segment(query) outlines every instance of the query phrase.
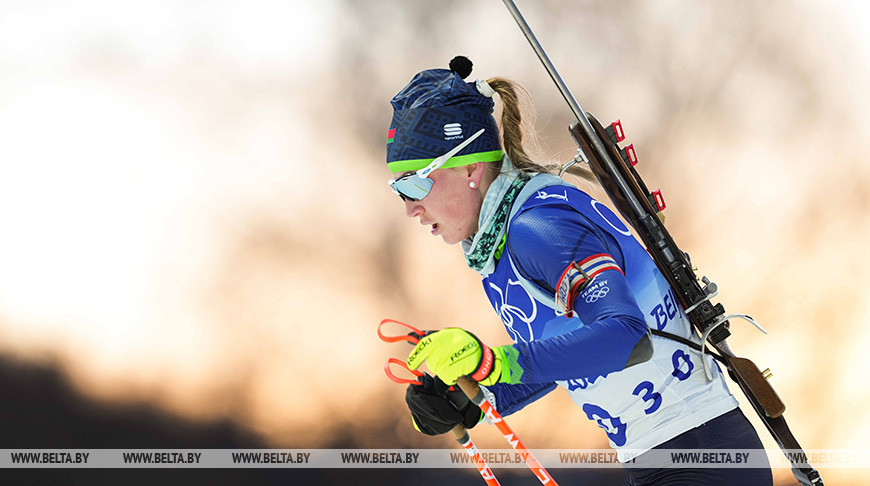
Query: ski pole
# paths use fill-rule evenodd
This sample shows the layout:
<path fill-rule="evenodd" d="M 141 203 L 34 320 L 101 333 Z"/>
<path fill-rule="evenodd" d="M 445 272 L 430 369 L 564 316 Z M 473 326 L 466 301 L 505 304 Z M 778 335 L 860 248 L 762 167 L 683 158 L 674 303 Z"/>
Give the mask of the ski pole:
<path fill-rule="evenodd" d="M 463 425 L 459 424 L 450 430 L 457 442 L 464 448 L 471 458 L 486 483 L 491 486 L 500 486 L 499 481 L 495 478 L 494 474 L 485 461 L 470 437 L 466 429 Z"/>
<path fill-rule="evenodd" d="M 471 458 L 485 482 L 490 486 L 500 486 L 499 482 L 473 442 L 465 427 L 461 424 L 457 424 L 451 431 L 456 441 L 464 448 Z M 383 319 L 378 327 L 378 334 L 382 341 L 390 343 L 404 341 L 414 344 L 427 333 L 407 324 L 391 319 Z M 417 380 L 425 374 L 418 370 L 411 370 L 404 361 L 394 358 L 389 358 L 385 364 L 384 371 L 390 380 L 400 384 L 411 384 L 420 385 L 421 381 Z M 396 323 L 412 331 L 407 334 L 399 336 L 389 336 L 383 333 L 382 328 L 385 323 Z M 391 364 L 397 365 L 414 375 L 415 379 L 400 378 L 392 372 Z"/>
<path fill-rule="evenodd" d="M 542 484 L 557 486 L 556 482 L 514 432 L 507 424 L 503 418 L 499 413 L 485 397 L 477 382 L 467 377 L 461 377 L 457 380 L 457 384 L 460 388 L 474 404 L 481 408 L 486 416 L 498 429 L 509 443 L 521 456 L 525 462 Z"/>

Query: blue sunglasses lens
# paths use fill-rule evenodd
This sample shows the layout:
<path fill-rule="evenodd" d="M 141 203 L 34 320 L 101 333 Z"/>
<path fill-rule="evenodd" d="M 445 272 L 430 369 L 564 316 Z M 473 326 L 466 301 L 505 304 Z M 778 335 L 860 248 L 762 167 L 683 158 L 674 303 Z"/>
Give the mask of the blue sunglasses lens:
<path fill-rule="evenodd" d="M 418 201 L 424 198 L 430 192 L 433 182 L 430 178 L 419 178 L 416 173 L 412 173 L 391 181 L 390 185 L 393 189 L 404 200 Z"/>

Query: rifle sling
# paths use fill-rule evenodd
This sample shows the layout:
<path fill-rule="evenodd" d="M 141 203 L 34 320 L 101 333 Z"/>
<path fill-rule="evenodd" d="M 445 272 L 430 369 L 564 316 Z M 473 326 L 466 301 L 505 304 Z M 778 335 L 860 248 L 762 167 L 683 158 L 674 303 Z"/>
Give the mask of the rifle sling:
<path fill-rule="evenodd" d="M 650 329 L 649 332 L 653 335 L 670 339 L 691 347 L 700 353 L 702 352 L 702 348 L 700 344 L 678 335 L 656 329 Z M 708 354 L 720 362 L 727 365 L 727 363 L 724 358 L 720 355 L 707 348 L 705 355 Z"/>

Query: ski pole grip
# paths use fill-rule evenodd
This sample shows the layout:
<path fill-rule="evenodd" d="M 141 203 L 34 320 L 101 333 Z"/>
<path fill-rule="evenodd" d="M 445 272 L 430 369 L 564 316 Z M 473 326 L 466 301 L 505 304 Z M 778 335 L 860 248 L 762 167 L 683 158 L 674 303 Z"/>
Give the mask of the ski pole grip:
<path fill-rule="evenodd" d="M 466 428 L 461 424 L 457 424 L 451 431 L 451 432 L 456 440 L 460 445 L 463 445 L 469 441 L 470 437 L 468 433 Z"/>
<path fill-rule="evenodd" d="M 473 403 L 479 407 L 486 401 L 485 397 L 478 383 L 467 376 L 462 376 L 457 379 L 457 384 L 469 399 Z"/>

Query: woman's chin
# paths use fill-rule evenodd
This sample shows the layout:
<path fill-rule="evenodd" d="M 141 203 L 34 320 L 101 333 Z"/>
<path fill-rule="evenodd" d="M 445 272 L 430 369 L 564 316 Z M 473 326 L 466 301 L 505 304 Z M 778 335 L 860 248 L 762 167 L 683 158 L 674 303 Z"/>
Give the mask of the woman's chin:
<path fill-rule="evenodd" d="M 461 226 L 459 228 L 446 226 L 441 224 L 434 225 L 430 233 L 434 236 L 440 236 L 445 243 L 449 245 L 454 245 L 463 241 L 473 234 L 471 234 Z"/>
<path fill-rule="evenodd" d="M 458 243 L 463 240 L 461 239 L 457 239 L 454 235 L 446 234 L 443 233 L 439 235 L 445 243 L 449 245 L 453 245 Z"/>
<path fill-rule="evenodd" d="M 471 235 L 466 235 L 446 234 L 442 233 L 440 235 L 445 243 L 449 245 L 454 245 L 460 243 L 466 239 Z"/>

